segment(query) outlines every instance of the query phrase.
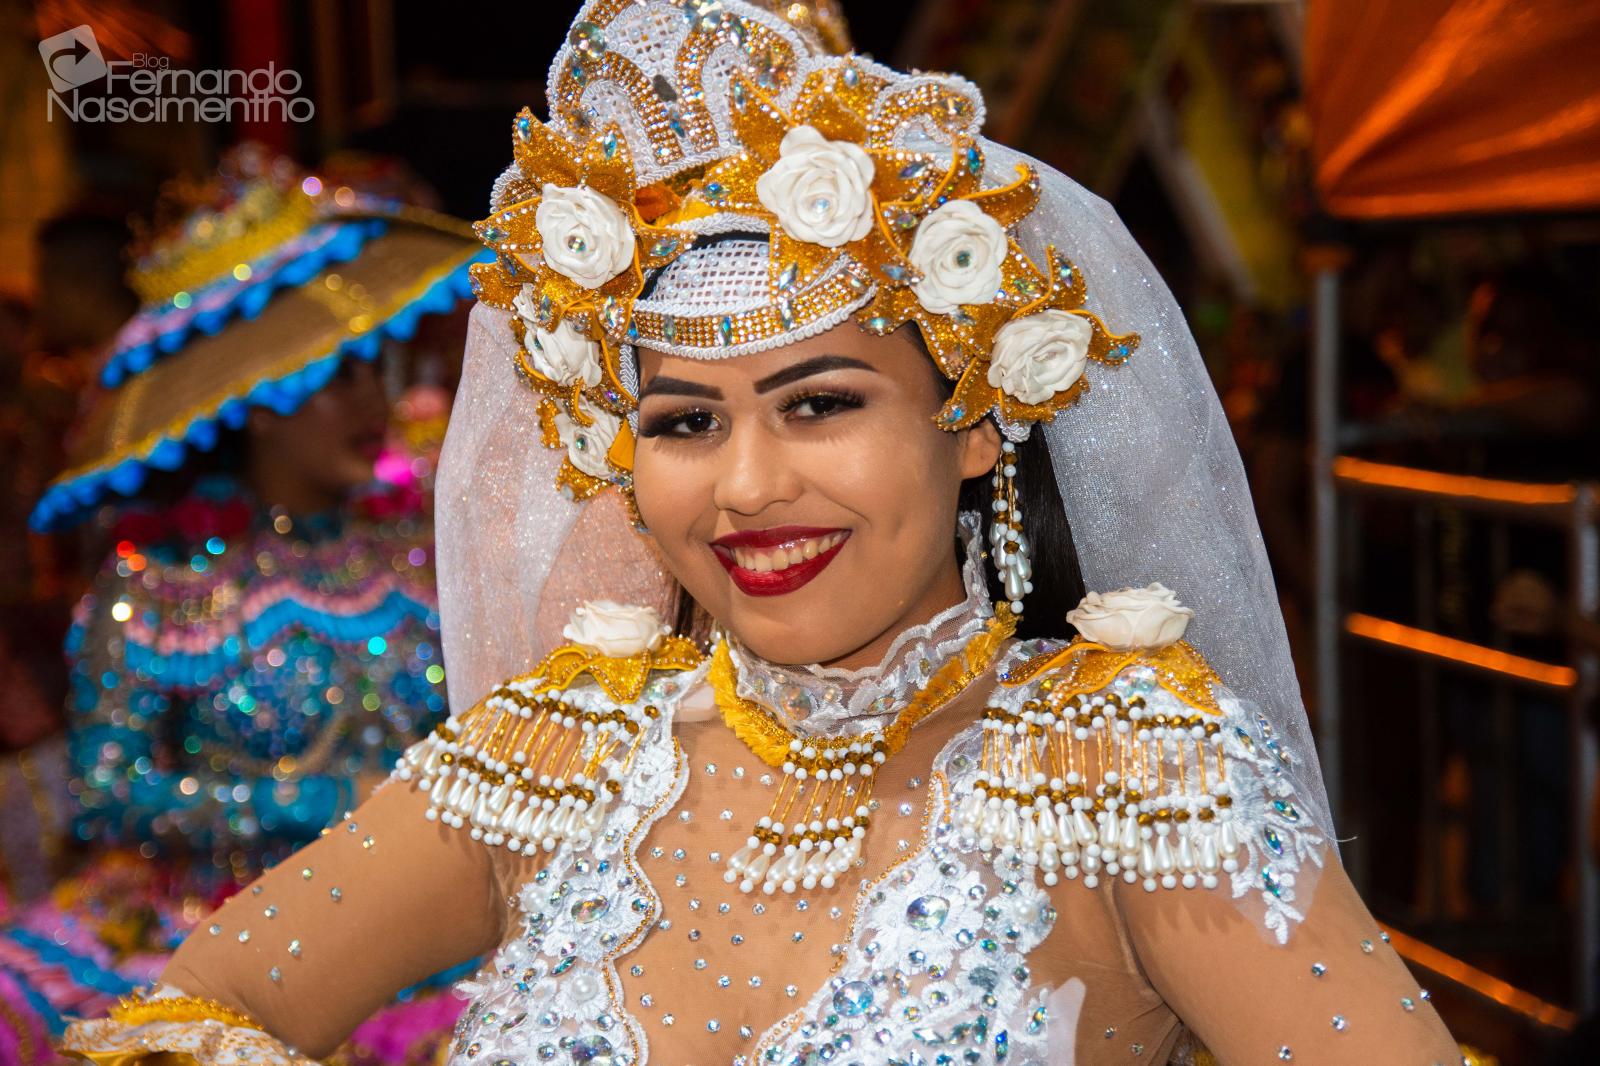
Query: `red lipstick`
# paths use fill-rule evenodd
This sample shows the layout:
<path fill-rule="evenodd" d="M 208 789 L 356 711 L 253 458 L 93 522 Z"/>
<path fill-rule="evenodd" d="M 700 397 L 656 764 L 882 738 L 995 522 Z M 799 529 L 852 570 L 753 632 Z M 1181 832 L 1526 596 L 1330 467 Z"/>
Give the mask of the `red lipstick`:
<path fill-rule="evenodd" d="M 801 588 L 821 573 L 837 555 L 849 538 L 849 530 L 796 526 L 782 526 L 759 530 L 740 531 L 723 536 L 712 542 L 713 554 L 724 567 L 739 590 L 750 596 L 773 596 L 785 594 Z M 809 540 L 819 539 L 839 534 L 839 542 L 810 559 L 772 571 L 759 571 L 739 566 L 733 549 L 764 550 L 791 547 Z"/>

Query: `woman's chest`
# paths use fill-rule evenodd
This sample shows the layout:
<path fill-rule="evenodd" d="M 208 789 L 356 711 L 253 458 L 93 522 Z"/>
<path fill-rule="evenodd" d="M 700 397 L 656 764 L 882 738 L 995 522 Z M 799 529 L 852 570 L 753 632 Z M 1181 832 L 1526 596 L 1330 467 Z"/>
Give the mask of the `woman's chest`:
<path fill-rule="evenodd" d="M 481 978 L 454 1047 L 458 1060 L 671 1063 L 741 1062 L 1028 1061 L 1027 1047 L 1042 1044 L 1049 1017 L 1043 982 L 1029 956 L 1055 926 L 1056 909 L 1024 868 L 1004 877 L 959 846 L 951 818 L 949 765 L 936 766 L 937 745 L 913 745 L 885 769 L 866 804 L 871 811 L 858 858 L 826 888 L 729 875 L 729 859 L 746 846 L 759 819 L 824 821 L 833 813 L 809 792 L 795 793 L 718 722 L 679 726 L 680 752 L 665 746 L 644 755 L 590 853 L 560 857 L 527 880 L 518 895 L 513 934 Z"/>

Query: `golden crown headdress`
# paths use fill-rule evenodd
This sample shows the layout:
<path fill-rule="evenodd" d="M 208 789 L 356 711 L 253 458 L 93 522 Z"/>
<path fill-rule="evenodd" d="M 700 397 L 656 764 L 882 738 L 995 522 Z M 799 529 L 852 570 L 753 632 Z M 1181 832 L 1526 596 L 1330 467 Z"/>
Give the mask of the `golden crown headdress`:
<path fill-rule="evenodd" d="M 884 335 L 911 321 L 955 391 L 935 419 L 942 429 L 960 430 L 991 414 L 1016 437 L 1085 394 L 1085 361 L 1121 363 L 1137 346 L 1138 336 L 1113 334 L 1085 305 L 1085 283 L 1074 265 L 1050 247 L 1038 263 L 1019 246 L 1013 230 L 1036 207 L 1040 183 L 1026 164 L 1001 185 L 986 182 L 981 94 L 967 80 L 947 75 L 905 75 L 857 55 L 828 55 L 814 37 L 764 9 L 732 0 L 592 0 L 581 9 L 550 71 L 548 124 L 522 110 L 513 123 L 514 163 L 494 186 L 491 215 L 476 226 L 497 260 L 474 268 L 475 289 L 484 302 L 511 312 L 521 372 L 545 397 L 540 409 L 544 442 L 568 450 L 559 480 L 581 499 L 614 484 L 631 487 L 634 344 L 693 357 L 720 358 L 777 346 L 855 316 L 864 330 Z M 755 232 L 762 241 L 734 240 L 686 257 L 698 237 Z M 650 271 L 665 271 L 650 299 L 639 299 Z"/>

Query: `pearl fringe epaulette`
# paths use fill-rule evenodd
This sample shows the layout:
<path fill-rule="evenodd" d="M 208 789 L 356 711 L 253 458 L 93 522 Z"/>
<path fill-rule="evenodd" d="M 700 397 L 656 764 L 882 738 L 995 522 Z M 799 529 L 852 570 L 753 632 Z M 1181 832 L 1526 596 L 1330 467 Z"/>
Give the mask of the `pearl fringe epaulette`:
<path fill-rule="evenodd" d="M 1238 869 L 1241 843 L 1234 819 L 1221 726 L 1209 716 L 1154 713 L 1139 695 L 1126 700 L 1110 693 L 1076 696 L 1058 706 L 1048 699 L 1030 699 L 1014 710 L 991 705 L 983 714 L 983 757 L 970 793 L 957 806 L 956 826 L 984 852 L 993 851 L 996 864 L 1017 860 L 1040 869 L 1044 883 L 1054 886 L 1062 876 L 1095 887 L 1101 875 L 1142 883 L 1145 889 L 1217 886 L 1220 874 Z"/>
<path fill-rule="evenodd" d="M 470 826 L 471 838 L 515 852 L 540 848 L 549 853 L 565 841 L 580 849 L 591 843 L 648 728 L 661 713 L 651 704 L 601 708 L 586 706 L 586 695 L 569 692 L 536 693 L 535 681 L 508 683 L 464 715 L 452 715 L 430 736 L 406 751 L 394 774 L 401 781 L 414 782 L 429 794 L 428 818 L 458 828 Z"/>

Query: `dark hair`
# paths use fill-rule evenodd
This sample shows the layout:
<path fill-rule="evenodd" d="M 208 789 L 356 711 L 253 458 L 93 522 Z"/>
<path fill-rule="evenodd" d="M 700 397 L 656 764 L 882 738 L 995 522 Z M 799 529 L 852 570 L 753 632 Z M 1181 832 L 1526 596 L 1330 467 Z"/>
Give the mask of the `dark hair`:
<path fill-rule="evenodd" d="M 1020 639 L 1061 636 L 1064 616 L 1084 597 L 1085 589 L 1071 531 L 1043 433 L 1038 430 L 1016 447 L 1016 493 L 1032 555 L 1033 589 L 1024 599 L 1024 614 L 1016 632 Z M 987 561 L 987 535 L 993 495 L 989 472 L 964 481 L 959 488 L 958 510 L 978 512 L 984 526 L 984 569 L 991 599 L 997 602 L 1005 597 L 998 573 Z M 709 631 L 706 615 L 679 583 L 673 609 L 674 632 L 699 638 Z M 924 352 L 946 398 L 953 393 L 955 384 L 944 377 L 934 362 L 918 329 L 913 328 L 910 335 Z M 695 243 L 696 250 L 731 240 L 767 241 L 767 234 L 738 232 L 718 235 Z M 647 298 L 654 290 L 662 270 L 647 278 L 639 298 Z M 957 538 L 958 555 L 964 555 L 964 544 Z"/>

